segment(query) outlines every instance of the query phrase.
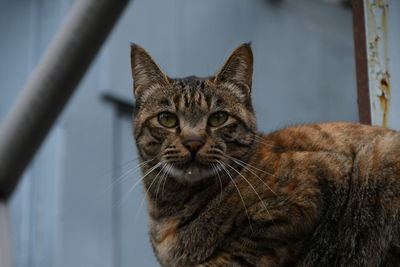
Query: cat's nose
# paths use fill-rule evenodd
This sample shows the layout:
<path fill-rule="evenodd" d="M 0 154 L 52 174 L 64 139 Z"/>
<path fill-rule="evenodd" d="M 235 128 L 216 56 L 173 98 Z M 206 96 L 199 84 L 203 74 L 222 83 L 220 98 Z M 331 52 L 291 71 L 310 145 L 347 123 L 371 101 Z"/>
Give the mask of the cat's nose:
<path fill-rule="evenodd" d="M 204 141 L 202 139 L 194 138 L 188 138 L 190 139 L 185 139 L 183 142 L 183 144 L 192 154 L 193 155 L 197 153 L 204 144 Z"/>

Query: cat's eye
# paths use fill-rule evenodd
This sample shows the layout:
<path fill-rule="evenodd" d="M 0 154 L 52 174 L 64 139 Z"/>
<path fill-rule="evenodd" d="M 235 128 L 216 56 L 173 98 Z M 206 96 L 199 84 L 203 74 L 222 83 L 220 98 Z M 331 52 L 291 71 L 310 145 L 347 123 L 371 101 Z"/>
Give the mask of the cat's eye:
<path fill-rule="evenodd" d="M 210 116 L 208 120 L 208 124 L 213 127 L 216 127 L 221 125 L 226 122 L 228 118 L 228 114 L 224 112 L 217 112 L 211 115 Z"/>
<path fill-rule="evenodd" d="M 163 112 L 158 115 L 158 122 L 163 126 L 168 128 L 172 128 L 176 126 L 177 126 L 178 122 L 178 118 L 175 114 L 168 112 Z"/>

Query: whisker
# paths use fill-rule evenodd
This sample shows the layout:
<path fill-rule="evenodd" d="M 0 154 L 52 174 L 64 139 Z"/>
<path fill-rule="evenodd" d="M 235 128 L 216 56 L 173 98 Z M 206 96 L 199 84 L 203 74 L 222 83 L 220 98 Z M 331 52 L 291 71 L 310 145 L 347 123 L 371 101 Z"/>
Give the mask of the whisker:
<path fill-rule="evenodd" d="M 126 165 L 138 160 L 139 158 L 139 156 L 133 159 L 123 162 L 119 164 L 117 164 L 117 166 L 111 168 L 111 169 L 103 171 L 98 175 L 102 176 L 107 176 L 111 175 L 121 169 L 126 166 Z"/>
<path fill-rule="evenodd" d="M 239 160 L 235 158 L 228 155 L 224 155 L 227 157 L 232 160 L 237 164 L 241 166 L 250 172 L 260 180 L 275 196 L 278 196 L 267 183 L 263 180 L 254 172 L 248 167 L 245 165 L 248 165 L 254 168 L 256 167 L 254 167 L 249 164 Z M 271 175 L 270 173 L 269 175 Z"/>
<path fill-rule="evenodd" d="M 169 165 L 165 164 L 164 165 L 161 171 L 163 172 L 161 177 L 157 183 L 157 185 L 155 197 L 155 202 L 159 201 L 158 200 L 158 194 L 161 183 L 162 185 L 163 179 L 167 173 L 166 171 L 169 167 Z"/>
<path fill-rule="evenodd" d="M 154 177 L 152 181 L 147 189 L 145 189 L 145 194 L 148 194 L 152 186 L 155 182 L 159 176 L 159 174 L 163 171 L 166 166 L 166 164 L 161 162 L 158 163 L 162 164 L 162 167 L 155 177 Z"/>
<path fill-rule="evenodd" d="M 234 185 L 240 197 L 244 207 L 246 215 L 248 219 L 249 223 L 249 225 L 252 231 L 254 231 L 253 230 L 247 208 L 245 204 L 245 202 L 241 194 L 239 189 L 229 171 L 225 166 L 223 162 L 219 161 L 218 162 L 222 168 L 227 174 Z"/>
<path fill-rule="evenodd" d="M 123 199 L 120 204 L 124 203 L 132 192 L 133 192 L 134 188 L 142 181 L 143 181 L 145 177 L 146 177 L 152 172 L 160 166 L 163 163 L 159 162 L 157 164 L 152 167 L 145 173 L 143 177 L 142 177 L 137 181 L 134 184 L 130 189 L 125 195 L 123 198 Z"/>
<path fill-rule="evenodd" d="M 140 163 L 136 166 L 127 171 L 121 175 L 113 181 L 112 182 L 105 190 L 105 192 L 109 190 L 114 186 L 117 184 L 122 183 L 125 178 L 131 173 L 134 172 L 143 166 L 144 166 L 156 158 L 152 158 L 152 159 L 144 161 L 145 162 Z"/>
<path fill-rule="evenodd" d="M 245 175 L 243 175 L 233 167 L 231 165 L 227 164 L 225 164 L 229 167 L 242 177 L 249 185 L 255 193 L 261 202 L 267 212 L 272 219 L 272 216 L 269 211 L 264 201 L 255 189 L 253 185 L 249 182 L 250 181 L 243 176 Z"/>
<path fill-rule="evenodd" d="M 225 154 L 225 156 L 231 159 L 234 159 L 244 164 L 249 167 L 261 172 L 262 172 L 269 175 L 280 179 L 281 177 L 274 174 L 258 168 L 250 164 L 240 160 L 236 158 L 234 158 L 230 156 Z"/>
<path fill-rule="evenodd" d="M 220 187 L 220 202 L 222 198 L 223 188 L 221 178 L 219 173 L 219 169 L 217 168 L 216 164 L 211 164 L 211 165 L 213 169 L 213 173 L 214 171 L 216 176 L 214 177 L 218 178 L 219 183 Z"/>
<path fill-rule="evenodd" d="M 277 148 L 277 146 L 264 142 L 264 139 L 261 137 L 257 135 L 253 135 L 255 136 L 252 136 L 253 140 L 258 143 L 274 148 Z"/>
<path fill-rule="evenodd" d="M 259 134 L 253 134 L 253 136 L 254 138 L 263 139 L 263 136 Z"/>
<path fill-rule="evenodd" d="M 149 169 L 143 177 L 142 177 L 137 181 L 134 184 L 129 190 L 127 193 L 125 193 L 121 200 L 117 203 L 112 206 L 114 207 L 118 207 L 120 206 L 128 200 L 128 198 L 133 191 L 136 187 L 141 182 L 143 181 L 145 177 L 155 170 L 162 163 L 157 163 L 157 164 Z"/>
<path fill-rule="evenodd" d="M 165 176 L 162 188 L 162 191 L 161 194 L 163 198 L 163 194 L 165 186 L 166 181 L 168 178 L 169 173 L 172 168 L 173 168 L 174 164 L 172 163 L 171 163 L 169 168 L 166 172 L 167 175 Z"/>
<path fill-rule="evenodd" d="M 159 176 L 159 175 L 163 170 L 167 164 L 163 163 L 164 162 L 159 162 L 158 165 L 163 165 L 159 172 L 157 174 L 153 179 L 148 188 L 146 188 L 142 199 L 138 209 L 135 216 L 135 220 L 137 220 L 139 214 L 143 206 L 145 199 L 146 196 L 149 192 L 152 186 L 155 182 Z"/>

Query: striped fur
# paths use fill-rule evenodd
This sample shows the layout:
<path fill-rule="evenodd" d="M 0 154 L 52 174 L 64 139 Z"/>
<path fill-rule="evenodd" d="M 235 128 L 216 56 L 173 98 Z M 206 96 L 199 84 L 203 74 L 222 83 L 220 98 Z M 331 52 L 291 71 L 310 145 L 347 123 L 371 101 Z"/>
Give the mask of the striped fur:
<path fill-rule="evenodd" d="M 252 53 L 248 44 L 238 47 L 215 77 L 174 79 L 167 77 L 144 50 L 137 46 L 132 46 L 132 69 L 137 107 L 134 120 L 134 134 L 142 163 L 143 181 L 145 187 L 149 214 L 149 235 L 155 254 L 162 266 L 400 266 L 400 227 L 399 216 L 400 194 L 400 133 L 385 128 L 349 123 L 332 123 L 314 124 L 287 128 L 264 136 L 257 131 L 256 121 L 251 102 Z M 180 121 L 176 127 L 166 128 L 157 119 L 158 114 L 167 111 L 176 115 Z M 207 121 L 212 113 L 224 111 L 230 116 L 222 125 L 213 128 Z M 195 154 L 189 150 L 184 140 L 202 140 L 202 145 Z"/>

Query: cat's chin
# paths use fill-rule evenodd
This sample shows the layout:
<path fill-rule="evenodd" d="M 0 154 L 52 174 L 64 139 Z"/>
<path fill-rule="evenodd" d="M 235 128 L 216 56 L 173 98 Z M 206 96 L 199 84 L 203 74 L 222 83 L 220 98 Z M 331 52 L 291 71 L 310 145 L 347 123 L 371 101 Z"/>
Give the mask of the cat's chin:
<path fill-rule="evenodd" d="M 190 183 L 195 183 L 201 181 L 210 177 L 213 175 L 213 169 L 210 167 L 196 163 L 189 163 L 191 164 L 187 164 L 180 166 L 173 166 L 169 172 L 172 177 L 181 182 L 187 183 L 192 184 Z"/>

